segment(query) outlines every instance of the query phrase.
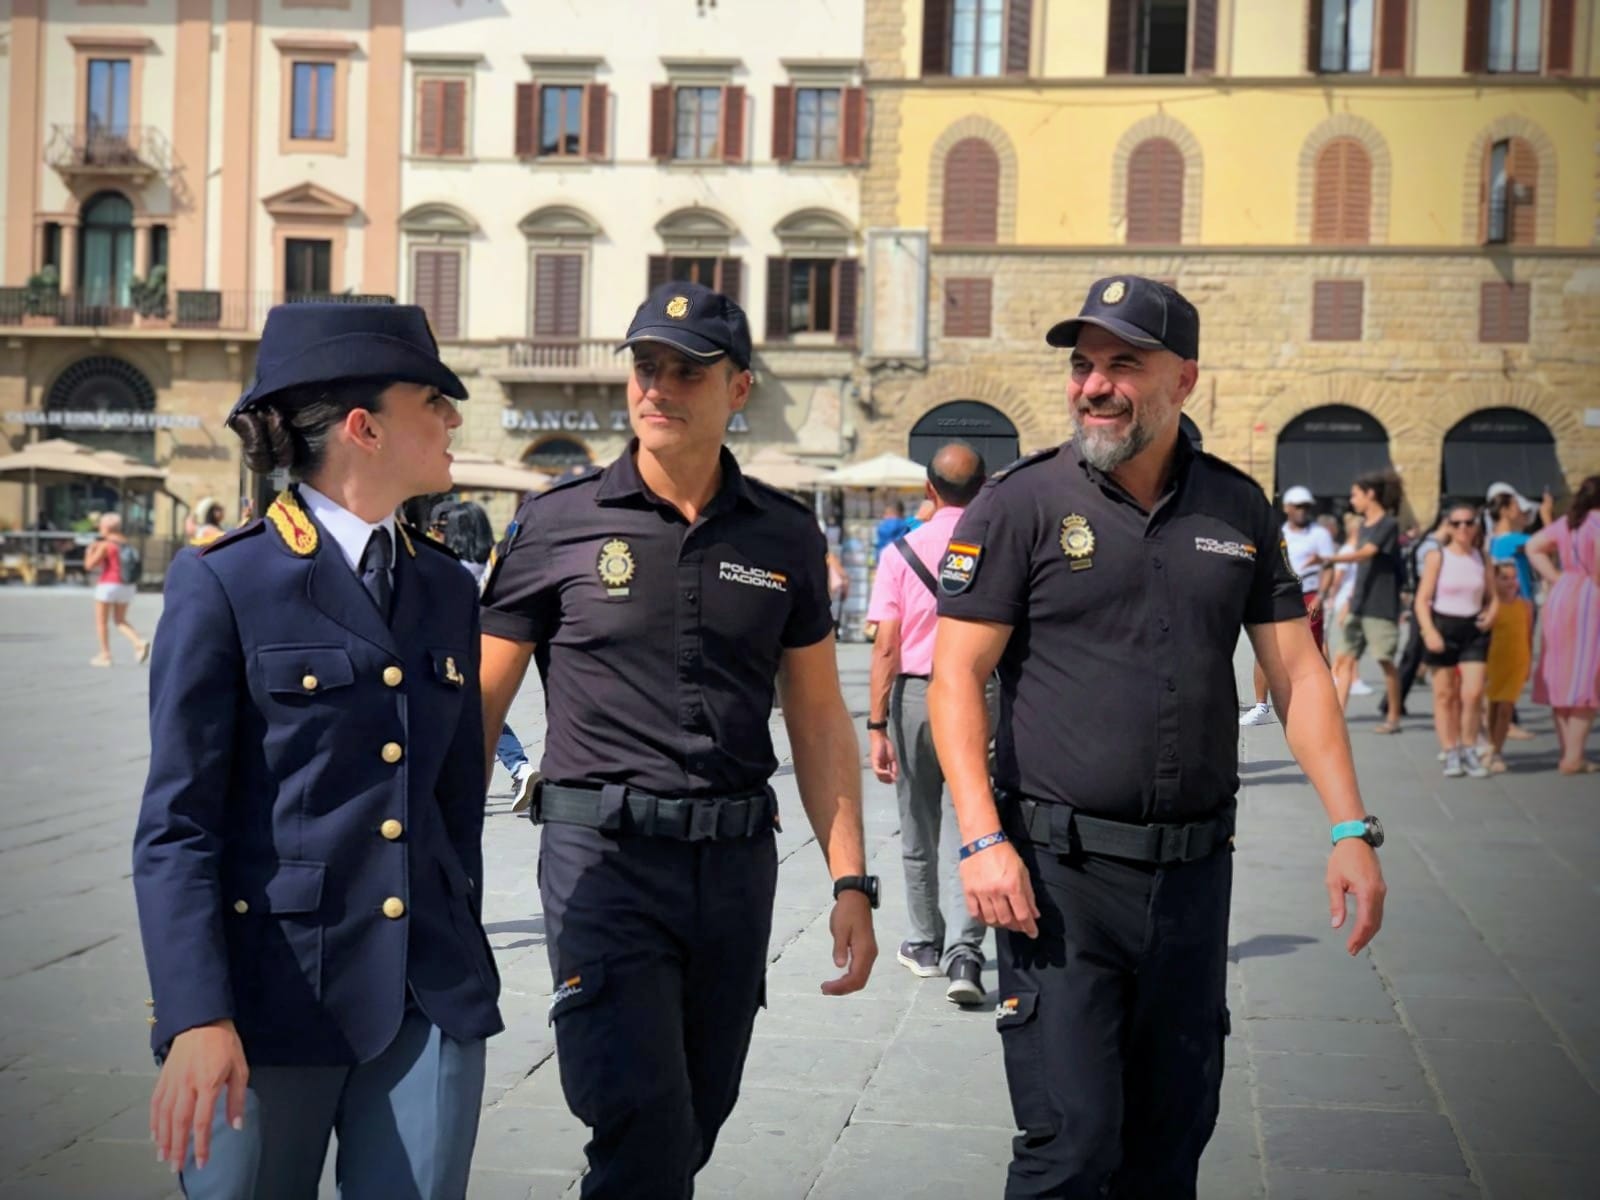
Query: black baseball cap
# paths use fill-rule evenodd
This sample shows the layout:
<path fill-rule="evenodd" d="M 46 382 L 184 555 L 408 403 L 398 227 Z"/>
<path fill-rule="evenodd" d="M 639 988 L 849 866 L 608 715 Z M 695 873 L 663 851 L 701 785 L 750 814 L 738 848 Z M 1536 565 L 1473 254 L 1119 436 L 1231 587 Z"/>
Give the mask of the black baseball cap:
<path fill-rule="evenodd" d="M 741 370 L 749 370 L 752 344 L 748 320 L 742 308 L 730 298 L 698 283 L 670 281 L 656 288 L 638 308 L 620 350 L 644 341 L 664 344 L 702 362 L 714 362 L 726 356 Z"/>
<path fill-rule="evenodd" d="M 1135 346 L 1149 349 L 1164 348 L 1187 360 L 1198 360 L 1199 316 L 1193 305 L 1173 288 L 1152 279 L 1131 275 L 1104 278 L 1092 284 L 1078 316 L 1056 323 L 1046 334 L 1047 343 L 1056 347 L 1074 347 L 1084 324 L 1096 326 Z"/>

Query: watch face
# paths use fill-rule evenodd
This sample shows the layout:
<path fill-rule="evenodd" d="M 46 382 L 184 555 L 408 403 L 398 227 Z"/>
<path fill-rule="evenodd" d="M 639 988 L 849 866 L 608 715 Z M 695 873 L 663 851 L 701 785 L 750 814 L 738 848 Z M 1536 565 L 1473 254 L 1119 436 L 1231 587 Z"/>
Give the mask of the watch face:
<path fill-rule="evenodd" d="M 1369 816 L 1365 818 L 1366 831 L 1366 840 L 1375 848 L 1382 847 L 1385 837 L 1381 821 L 1376 816 Z"/>

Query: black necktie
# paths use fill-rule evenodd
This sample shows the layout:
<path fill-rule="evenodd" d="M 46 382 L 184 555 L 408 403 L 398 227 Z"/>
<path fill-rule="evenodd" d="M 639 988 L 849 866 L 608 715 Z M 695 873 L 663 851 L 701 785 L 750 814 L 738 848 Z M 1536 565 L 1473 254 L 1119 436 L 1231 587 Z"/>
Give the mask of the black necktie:
<path fill-rule="evenodd" d="M 391 538 L 387 529 L 380 527 L 372 532 L 360 561 L 360 574 L 362 582 L 386 623 L 390 617 L 392 586 L 390 571 L 393 555 Z"/>

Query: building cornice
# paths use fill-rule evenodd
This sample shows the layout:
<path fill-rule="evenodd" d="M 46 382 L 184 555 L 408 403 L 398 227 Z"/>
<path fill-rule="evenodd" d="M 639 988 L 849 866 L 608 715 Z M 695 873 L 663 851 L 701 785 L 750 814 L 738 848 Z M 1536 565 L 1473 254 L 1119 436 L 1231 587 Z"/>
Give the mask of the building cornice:
<path fill-rule="evenodd" d="M 1559 77 L 1509 74 L 1417 77 L 1349 75 L 1252 76 L 1116 75 L 1077 77 L 981 77 L 874 78 L 868 75 L 867 86 L 876 89 L 901 91 L 958 92 L 1036 92 L 1050 90 L 1095 90 L 1227 92 L 1237 90 L 1294 90 L 1324 93 L 1348 89 L 1409 91 L 1454 88 L 1473 95 L 1524 89 L 1582 92 L 1600 88 L 1600 77 Z"/>
<path fill-rule="evenodd" d="M 94 34 L 70 35 L 67 40 L 75 49 L 93 51 L 108 51 L 141 52 L 148 50 L 155 45 L 153 39 L 142 35 Z"/>
<path fill-rule="evenodd" d="M 413 51 L 406 54 L 407 61 L 418 66 L 475 66 L 486 62 L 486 54 L 479 52 L 465 51 L 459 52 L 437 51 Z"/>
<path fill-rule="evenodd" d="M 274 39 L 273 44 L 280 51 L 292 53 L 310 53 L 326 55 L 344 55 L 356 53 L 360 47 L 356 42 L 344 39 L 331 39 L 304 37 L 284 37 Z"/>

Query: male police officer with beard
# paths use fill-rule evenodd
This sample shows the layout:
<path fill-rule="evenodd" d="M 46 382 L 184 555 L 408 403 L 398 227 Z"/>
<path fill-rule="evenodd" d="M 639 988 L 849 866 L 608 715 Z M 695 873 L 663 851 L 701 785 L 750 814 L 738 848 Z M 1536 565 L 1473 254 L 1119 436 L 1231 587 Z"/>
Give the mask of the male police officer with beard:
<path fill-rule="evenodd" d="M 694 283 L 668 283 L 641 304 L 625 340 L 634 357 L 626 396 L 635 439 L 607 469 L 554 487 L 523 506 L 504 557 L 489 569 L 483 600 L 483 684 L 487 729 L 497 730 L 533 656 L 546 691 L 548 734 L 532 815 L 543 824 L 538 878 L 555 989 L 552 1005 L 563 1091 L 574 1114 L 592 1129 L 584 1197 L 686 1198 L 735 1102 L 756 1011 L 761 1005 L 776 878 L 774 756 L 768 724 L 777 685 L 801 797 L 833 878 L 834 961 L 847 972 L 821 989 L 834 996 L 864 987 L 876 952 L 871 919 L 878 881 L 865 875 L 858 744 L 838 682 L 823 538 L 809 509 L 742 473 L 722 443 L 727 422 L 749 398 L 751 341 L 745 315 L 731 299 Z"/>
<path fill-rule="evenodd" d="M 1274 510 L 1253 480 L 1179 437 L 1180 407 L 1196 385 L 1199 323 L 1194 307 L 1171 287 L 1130 275 L 1097 281 L 1079 315 L 1049 330 L 1050 345 L 1073 348 L 1067 392 L 1077 435 L 996 475 L 962 518 L 942 566 L 940 616 L 929 702 L 936 742 L 963 834 L 961 874 L 969 907 L 1001 931 L 998 1021 L 1017 1126 L 1006 1196 L 1193 1198 L 1199 1158 L 1216 1122 L 1226 1029 L 1225 976 L 1237 770 L 1233 653 L 1243 626 L 1268 677 L 1290 747 L 1328 810 L 1334 845 L 1326 877 L 1334 927 L 1344 924 L 1347 894 L 1358 908 L 1347 950 L 1356 954 L 1380 928 L 1384 890 L 1376 853 L 1382 827 L 1365 813 L 1331 679 L 1309 631 L 1299 583 L 1285 560 Z M 1003 694 L 993 787 L 987 765 L 984 681 L 998 664 Z"/>

